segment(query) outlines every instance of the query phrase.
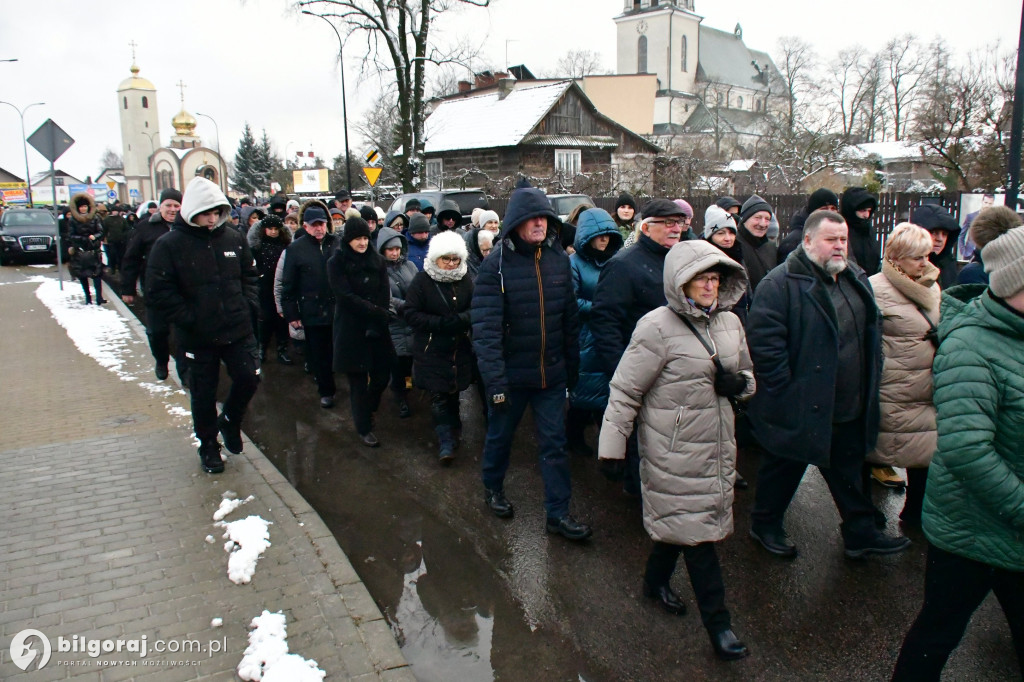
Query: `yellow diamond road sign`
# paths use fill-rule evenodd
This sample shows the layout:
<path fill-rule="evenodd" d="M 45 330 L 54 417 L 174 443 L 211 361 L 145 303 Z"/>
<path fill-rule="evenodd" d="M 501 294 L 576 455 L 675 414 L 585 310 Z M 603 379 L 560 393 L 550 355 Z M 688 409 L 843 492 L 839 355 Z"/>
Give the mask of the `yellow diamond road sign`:
<path fill-rule="evenodd" d="M 379 154 L 377 150 L 370 150 L 365 156 L 366 160 L 368 164 L 376 164 L 379 160 Z"/>
<path fill-rule="evenodd" d="M 363 171 L 370 185 L 374 186 L 379 178 L 382 172 L 382 168 L 376 167 L 363 167 Z"/>

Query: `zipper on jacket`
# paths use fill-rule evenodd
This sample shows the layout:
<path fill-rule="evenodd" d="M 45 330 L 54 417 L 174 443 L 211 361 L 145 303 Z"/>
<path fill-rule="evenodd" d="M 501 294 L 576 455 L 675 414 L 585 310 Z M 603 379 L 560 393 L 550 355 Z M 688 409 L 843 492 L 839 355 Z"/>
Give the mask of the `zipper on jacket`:
<path fill-rule="evenodd" d="M 671 453 L 675 451 L 675 445 L 677 440 L 680 423 L 682 418 L 683 408 L 679 407 L 677 409 L 674 427 L 672 437 L 670 444 L 669 451 Z"/>
<path fill-rule="evenodd" d="M 546 389 L 545 357 L 546 341 L 545 307 L 543 285 L 539 263 L 541 256 L 541 249 L 538 247 L 535 257 L 535 268 L 538 284 L 539 293 L 540 313 L 541 340 L 540 359 L 541 388 Z"/>

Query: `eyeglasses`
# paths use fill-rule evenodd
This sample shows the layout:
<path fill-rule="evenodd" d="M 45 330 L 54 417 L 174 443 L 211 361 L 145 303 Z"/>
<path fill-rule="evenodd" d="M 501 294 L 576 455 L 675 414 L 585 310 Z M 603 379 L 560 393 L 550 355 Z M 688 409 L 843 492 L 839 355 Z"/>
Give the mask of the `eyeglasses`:
<path fill-rule="evenodd" d="M 679 219 L 670 219 L 665 220 L 661 221 L 652 220 L 648 220 L 647 223 L 650 224 L 664 225 L 667 227 L 678 227 L 684 224 L 683 220 Z"/>
<path fill-rule="evenodd" d="M 438 261 L 446 264 L 450 264 L 455 265 L 460 264 L 462 259 L 457 256 L 439 256 Z"/>

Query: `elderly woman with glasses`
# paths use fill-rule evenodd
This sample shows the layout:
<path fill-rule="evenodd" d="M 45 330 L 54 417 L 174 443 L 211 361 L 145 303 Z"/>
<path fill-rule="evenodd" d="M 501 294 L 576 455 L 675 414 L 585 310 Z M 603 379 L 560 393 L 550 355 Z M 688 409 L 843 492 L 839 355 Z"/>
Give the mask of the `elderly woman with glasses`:
<path fill-rule="evenodd" d="M 407 291 L 404 308 L 405 320 L 413 330 L 413 385 L 430 393 L 432 418 L 439 443 L 439 461 L 446 466 L 452 461 L 461 436 L 460 393 L 468 387 L 473 377 L 474 356 L 470 336 L 470 304 L 473 292 L 473 280 L 468 274 L 467 249 L 463 236 L 455 232 L 447 231 L 437 234 L 431 239 L 423 270 L 414 277 Z"/>

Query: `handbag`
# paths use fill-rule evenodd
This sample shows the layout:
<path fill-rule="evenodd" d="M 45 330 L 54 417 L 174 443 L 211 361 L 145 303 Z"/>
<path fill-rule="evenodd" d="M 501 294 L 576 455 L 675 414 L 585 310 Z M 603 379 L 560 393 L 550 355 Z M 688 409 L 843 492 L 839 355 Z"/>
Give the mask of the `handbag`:
<path fill-rule="evenodd" d="M 716 377 L 729 373 L 724 367 L 719 359 L 717 351 L 699 332 L 689 319 L 676 311 L 677 316 L 687 326 L 708 352 L 715 367 Z M 736 414 L 740 414 L 744 412 L 744 405 L 733 396 L 725 396 L 732 406 Z"/>

